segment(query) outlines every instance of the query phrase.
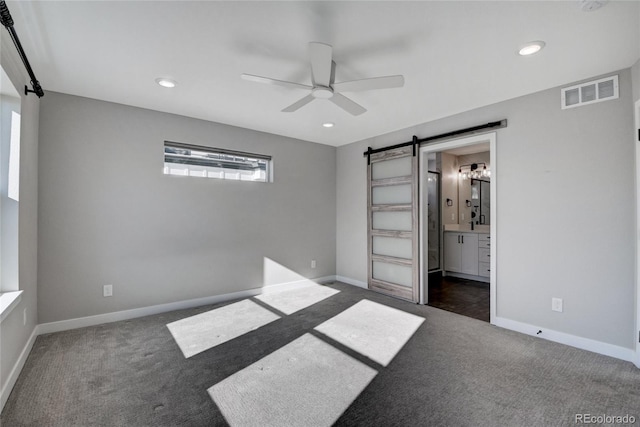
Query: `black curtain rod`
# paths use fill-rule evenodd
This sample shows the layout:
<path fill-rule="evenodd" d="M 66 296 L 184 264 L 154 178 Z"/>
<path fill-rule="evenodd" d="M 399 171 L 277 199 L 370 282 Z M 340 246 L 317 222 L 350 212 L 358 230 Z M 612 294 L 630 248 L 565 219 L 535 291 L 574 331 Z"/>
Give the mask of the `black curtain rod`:
<path fill-rule="evenodd" d="M 476 132 L 494 128 L 502 128 L 507 126 L 507 120 L 503 118 L 503 120 L 492 122 L 485 124 L 458 130 L 457 130 L 420 139 L 414 136 L 412 141 L 407 142 L 381 148 L 375 149 L 368 147 L 368 150 L 363 153 L 364 156 L 369 156 L 373 154 L 412 145 L 414 146 L 414 156 L 416 149 L 416 145 L 427 142 L 434 142 L 434 141 L 452 137 Z"/>
<path fill-rule="evenodd" d="M 29 93 L 34 93 L 39 97 L 44 96 L 44 92 L 33 71 L 28 60 L 15 30 L 13 27 L 14 22 L 5 1 L 0 1 L 0 21 L 7 29 L 22 61 L 28 73 L 31 80 L 32 90 L 29 90 L 27 86 L 25 86 L 25 96 Z"/>

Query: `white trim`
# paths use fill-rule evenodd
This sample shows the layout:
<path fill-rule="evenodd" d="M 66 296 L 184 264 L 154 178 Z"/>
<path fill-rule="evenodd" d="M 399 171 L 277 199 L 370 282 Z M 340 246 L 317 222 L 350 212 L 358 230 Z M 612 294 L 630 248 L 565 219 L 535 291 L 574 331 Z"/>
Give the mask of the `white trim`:
<path fill-rule="evenodd" d="M 354 286 L 369 290 L 368 289 L 368 284 L 365 282 L 360 281 L 343 276 L 336 275 L 334 280 L 338 281 Z"/>
<path fill-rule="evenodd" d="M 491 171 L 490 190 L 491 194 L 490 207 L 490 228 L 491 242 L 490 253 L 491 257 L 490 264 L 490 323 L 494 324 L 494 320 L 497 312 L 497 207 L 497 156 L 496 152 L 497 148 L 497 136 L 496 132 L 490 132 L 446 141 L 439 143 L 427 145 L 420 148 L 421 161 L 427 153 L 436 152 L 441 152 L 455 148 L 487 142 L 490 144 L 490 163 Z M 421 287 L 420 291 L 422 295 L 428 295 L 428 280 L 424 280 L 424 262 L 422 261 L 420 276 Z M 421 240 L 420 251 L 423 252 L 423 246 L 426 241 L 423 228 L 421 231 Z M 420 205 L 423 212 L 423 199 L 426 195 L 426 191 L 421 192 Z M 424 181 L 424 167 L 420 168 L 420 182 Z M 421 297 L 421 301 L 427 302 L 425 297 Z"/>
<path fill-rule="evenodd" d="M 40 333 L 38 324 L 36 325 L 33 330 L 31 335 L 27 341 L 21 353 L 8 376 L 4 384 L 2 384 L 2 388 L 0 392 L 0 413 L 3 409 L 24 365 L 28 357 L 37 337 Z"/>
<path fill-rule="evenodd" d="M 634 364 L 640 369 L 640 134 L 640 100 L 636 100 L 634 107 L 635 125 L 633 138 L 636 155 L 635 159 L 636 179 L 635 187 L 636 201 L 636 243 L 635 247 L 636 255 L 636 285 L 635 289 L 636 295 L 636 303 L 635 307 L 636 319 L 636 327 L 633 332 L 633 338 L 635 345 L 635 355 Z"/>
<path fill-rule="evenodd" d="M 496 317 L 492 323 L 496 326 L 540 338 L 574 347 L 623 360 L 633 362 L 635 353 L 633 349 L 623 347 L 569 334 L 548 329 L 500 317 Z"/>
<path fill-rule="evenodd" d="M 424 279 L 428 272 L 428 258 L 425 262 L 425 257 L 428 257 L 428 250 L 424 250 L 425 245 L 428 245 L 428 235 L 426 235 L 424 223 L 428 222 L 428 209 L 424 209 L 424 202 L 428 196 L 427 191 L 427 185 L 423 185 L 428 169 L 428 158 L 429 152 L 422 147 L 419 151 L 419 179 L 418 183 L 419 190 L 418 201 L 419 221 L 418 219 L 419 247 L 419 253 L 418 257 L 419 263 L 419 294 L 418 303 L 425 306 L 428 302 L 428 281 Z M 440 182 L 437 184 L 441 185 L 442 177 L 440 173 Z M 440 210 L 443 210 L 441 205 Z"/>
<path fill-rule="evenodd" d="M 2 293 L 0 296 L 0 324 L 9 314 L 18 304 L 20 302 L 23 291 L 22 290 L 18 291 L 14 291 Z"/>
<path fill-rule="evenodd" d="M 237 299 L 248 298 L 265 293 L 281 291 L 303 286 L 311 286 L 310 282 L 314 282 L 318 283 L 323 282 L 333 281 L 333 276 L 326 276 L 315 279 L 308 279 L 278 284 L 271 285 L 261 288 L 257 288 L 225 294 L 187 300 L 133 309 L 59 321 L 40 324 L 39 329 L 40 334 L 52 333 L 85 327 L 126 320 L 173 311 L 197 307 L 219 303 Z"/>
<path fill-rule="evenodd" d="M 490 322 L 494 323 L 497 316 L 497 228 L 498 220 L 497 211 L 497 179 L 498 175 L 497 154 L 497 144 L 496 133 L 493 133 L 490 142 L 490 164 L 491 168 L 490 197 L 490 234 L 491 238 L 490 257 L 491 257 L 490 264 Z"/>

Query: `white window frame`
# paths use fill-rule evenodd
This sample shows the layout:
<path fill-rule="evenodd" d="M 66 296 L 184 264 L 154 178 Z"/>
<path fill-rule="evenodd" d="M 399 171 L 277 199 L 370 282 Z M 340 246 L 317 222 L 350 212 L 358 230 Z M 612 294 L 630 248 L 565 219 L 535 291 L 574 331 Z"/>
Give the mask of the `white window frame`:
<path fill-rule="evenodd" d="M 8 214 L 8 218 L 15 222 L 16 229 L 19 217 L 19 190 L 20 154 L 21 97 L 11 82 L 4 69 L 0 67 L 3 83 L 8 82 L 7 87 L 3 87 L 1 107 L 2 111 L 2 125 L 3 129 L 2 142 L 2 164 L 0 176 L 2 191 L 0 205 L 4 208 L 13 204 L 15 208 L 9 212 L 5 211 L 1 214 Z M 11 312 L 20 303 L 23 292 L 20 288 L 19 277 L 19 235 L 15 228 L 9 237 L 2 232 L 2 244 L 4 260 L 10 259 L 9 264 L 5 264 L 1 267 L 10 272 L 0 280 L 0 322 L 7 318 Z M 5 104 L 4 96 L 17 99 L 17 106 Z M 3 217 L 3 223 L 7 219 Z"/>
<path fill-rule="evenodd" d="M 250 182 L 272 182 L 272 157 L 268 155 L 244 152 L 232 150 L 188 144 L 171 141 L 164 141 L 164 166 L 163 173 L 167 175 L 199 177 Z M 191 151 L 201 153 L 191 157 Z M 178 152 L 168 152 L 166 148 L 173 149 Z M 252 164 L 262 166 L 252 168 Z M 189 154 L 179 153 L 183 150 Z"/>

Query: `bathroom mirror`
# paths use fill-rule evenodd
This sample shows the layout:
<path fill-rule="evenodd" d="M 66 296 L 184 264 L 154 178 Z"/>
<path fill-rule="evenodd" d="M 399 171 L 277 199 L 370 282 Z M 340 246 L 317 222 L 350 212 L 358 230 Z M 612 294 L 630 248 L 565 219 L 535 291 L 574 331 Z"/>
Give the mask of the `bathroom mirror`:
<path fill-rule="evenodd" d="M 490 181 L 478 179 L 460 179 L 458 187 L 459 197 L 459 224 L 469 226 L 471 221 L 476 225 L 490 225 Z"/>
<path fill-rule="evenodd" d="M 472 211 L 471 215 L 478 225 L 490 225 L 490 181 L 471 179 L 471 191 Z"/>

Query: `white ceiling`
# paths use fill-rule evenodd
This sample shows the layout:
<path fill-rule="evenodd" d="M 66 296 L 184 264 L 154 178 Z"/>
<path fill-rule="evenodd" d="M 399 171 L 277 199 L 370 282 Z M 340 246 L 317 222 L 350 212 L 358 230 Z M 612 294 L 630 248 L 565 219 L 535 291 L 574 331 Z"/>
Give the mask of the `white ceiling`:
<path fill-rule="evenodd" d="M 486 105 L 628 67 L 640 58 L 640 1 L 612 1 L 596 12 L 582 12 L 577 1 L 367 2 L 265 2 L 71 1 L 7 2 L 15 22 L 15 28 L 44 89 L 162 111 L 338 146 Z M 310 40 L 332 44 L 336 63 L 336 82 L 403 73 L 406 82 L 403 88 L 345 94 L 369 110 L 355 118 L 326 100 L 318 100 L 291 114 L 279 111 L 308 93 L 303 90 L 284 88 L 240 80 L 241 72 L 310 84 L 307 47 Z M 515 53 L 522 43 L 542 39 L 548 46 L 537 55 L 522 58 Z M 159 76 L 171 77 L 179 83 L 175 89 L 162 88 L 154 82 Z M 333 121 L 337 126 L 328 130 L 320 124 Z"/>

